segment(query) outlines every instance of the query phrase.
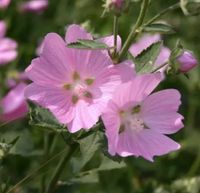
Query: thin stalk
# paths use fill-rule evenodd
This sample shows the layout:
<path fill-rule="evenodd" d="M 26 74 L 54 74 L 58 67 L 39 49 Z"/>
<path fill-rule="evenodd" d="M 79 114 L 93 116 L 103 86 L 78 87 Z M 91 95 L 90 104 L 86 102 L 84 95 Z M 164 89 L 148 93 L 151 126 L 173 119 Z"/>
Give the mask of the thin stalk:
<path fill-rule="evenodd" d="M 144 26 L 146 26 L 154 22 L 159 19 L 164 15 L 170 11 L 174 10 L 180 7 L 180 3 L 177 3 L 165 9 L 156 15 L 151 19 L 144 24 Z"/>
<path fill-rule="evenodd" d="M 118 28 L 118 16 L 114 16 L 113 28 L 114 40 L 114 48 L 113 57 L 115 60 L 115 58 L 117 54 L 117 42 Z"/>
<path fill-rule="evenodd" d="M 59 179 L 63 171 L 63 169 L 65 165 L 70 159 L 72 155 L 76 150 L 78 146 L 76 145 L 74 145 L 70 147 L 69 151 L 65 153 L 65 154 L 58 164 L 58 165 L 53 174 L 50 180 L 49 184 L 47 188 L 46 193 L 53 193 L 56 187 L 57 183 L 57 182 Z"/>
<path fill-rule="evenodd" d="M 154 69 L 151 73 L 155 73 L 156 72 L 168 64 L 168 62 L 166 62 L 164 63 L 158 67 Z"/>
<path fill-rule="evenodd" d="M 39 172 L 45 167 L 52 161 L 56 159 L 58 157 L 65 151 L 67 150 L 63 150 L 51 158 L 43 164 L 36 170 L 32 172 L 16 184 L 6 193 L 10 193 L 12 192 L 18 187 L 27 181 L 31 179 Z"/>
<path fill-rule="evenodd" d="M 143 0 L 141 7 L 141 8 L 138 19 L 137 20 L 135 25 L 132 30 L 128 36 L 127 40 L 125 41 L 124 45 L 121 50 L 119 54 L 118 61 L 122 58 L 123 58 L 126 53 L 134 40 L 135 40 L 137 36 L 140 32 L 140 28 L 142 25 L 144 21 L 144 20 L 147 10 L 149 3 L 150 0 Z"/>
<path fill-rule="evenodd" d="M 197 156 L 189 171 L 188 174 L 188 176 L 192 176 L 195 175 L 195 174 L 198 170 L 200 166 L 200 151 L 199 151 Z"/>

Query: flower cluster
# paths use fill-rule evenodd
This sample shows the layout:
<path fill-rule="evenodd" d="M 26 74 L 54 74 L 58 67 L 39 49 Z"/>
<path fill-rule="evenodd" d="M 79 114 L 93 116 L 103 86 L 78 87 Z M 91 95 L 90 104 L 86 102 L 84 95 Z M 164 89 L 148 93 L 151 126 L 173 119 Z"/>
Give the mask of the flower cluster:
<path fill-rule="evenodd" d="M 72 25 L 68 27 L 64 41 L 57 33 L 49 33 L 45 38 L 43 42 L 39 57 L 33 60 L 31 64 L 26 70 L 26 74 L 32 82 L 25 90 L 25 96 L 30 100 L 50 110 L 60 123 L 65 124 L 71 133 L 77 132 L 81 129 L 89 130 L 98 122 L 101 117 L 106 129 L 105 131 L 108 141 L 108 150 L 111 155 L 119 155 L 123 157 L 130 156 L 141 156 L 153 162 L 153 156 L 161 155 L 179 149 L 180 145 L 171 139 L 166 135 L 175 133 L 184 126 L 182 122 L 183 117 L 177 112 L 180 104 L 180 93 L 174 89 L 167 89 L 151 94 L 156 87 L 164 79 L 159 69 L 156 73 L 137 74 L 135 71 L 135 65 L 131 60 L 126 60 L 114 65 L 112 60 L 108 52 L 104 50 L 80 49 L 70 48 L 66 45 L 82 40 L 94 40 L 93 36 L 77 25 Z M 146 35 L 138 42 L 130 47 L 130 52 L 134 57 L 152 44 L 160 40 L 160 35 L 150 36 Z M 168 61 L 170 54 L 170 49 L 163 47 L 155 63 L 155 68 L 163 63 Z M 110 47 L 114 47 L 114 36 L 108 36 L 95 41 L 105 43 Z M 121 40 L 118 35 L 117 51 L 121 49 Z"/>

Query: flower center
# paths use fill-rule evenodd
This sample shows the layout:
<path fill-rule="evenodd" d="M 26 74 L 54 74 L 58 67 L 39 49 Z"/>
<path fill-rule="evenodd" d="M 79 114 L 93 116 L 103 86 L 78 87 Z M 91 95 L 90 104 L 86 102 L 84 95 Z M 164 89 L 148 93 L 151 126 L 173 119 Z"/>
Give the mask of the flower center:
<path fill-rule="evenodd" d="M 81 99 L 87 100 L 92 98 L 92 94 L 87 90 L 89 90 L 88 87 L 93 84 L 94 80 L 93 78 L 88 78 L 84 80 L 81 79 L 80 75 L 76 72 L 75 71 L 72 75 L 72 83 L 68 84 L 64 84 L 63 87 L 65 90 L 69 90 L 72 94 L 72 99 L 71 97 L 72 103 L 76 104 L 80 98 Z"/>
<path fill-rule="evenodd" d="M 122 122 L 119 133 L 121 133 L 127 129 L 138 132 L 144 129 L 145 127 L 144 121 L 140 118 L 139 114 L 140 110 L 140 106 L 138 105 L 136 106 L 130 110 L 129 110 L 125 112 L 124 111 L 120 112 L 121 122 Z"/>

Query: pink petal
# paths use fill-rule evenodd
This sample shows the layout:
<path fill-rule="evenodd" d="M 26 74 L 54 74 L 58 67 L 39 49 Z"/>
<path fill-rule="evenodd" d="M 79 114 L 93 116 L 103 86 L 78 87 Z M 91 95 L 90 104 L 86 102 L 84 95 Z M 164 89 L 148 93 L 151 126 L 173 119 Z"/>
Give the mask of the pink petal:
<path fill-rule="evenodd" d="M 7 7 L 10 3 L 11 0 L 1 0 L 0 3 L 0 9 L 2 9 L 7 8 Z"/>
<path fill-rule="evenodd" d="M 106 45 L 110 47 L 114 47 L 114 37 L 112 34 L 111 36 L 107 36 L 96 40 L 99 42 L 105 43 Z M 118 34 L 117 39 L 117 51 L 120 51 L 121 47 L 121 38 Z M 106 52 L 108 55 L 108 51 L 103 51 Z"/>
<path fill-rule="evenodd" d="M 178 150 L 180 147 L 180 145 L 174 141 L 162 134 L 156 132 L 150 129 L 144 129 L 143 131 L 137 132 L 130 131 L 120 134 L 117 149 L 117 153 L 122 156 L 124 157 L 132 155 L 137 156 L 135 157 L 141 156 L 150 161 L 153 161 L 153 157 L 163 155 L 168 153 L 172 151 Z"/>
<path fill-rule="evenodd" d="M 134 103 L 137 104 L 143 101 L 156 87 L 160 82 L 162 79 L 162 77 L 160 73 L 157 73 L 153 74 L 145 74 L 136 76 L 134 79 L 128 82 L 123 84 L 119 87 L 114 94 L 113 100 L 119 107 L 123 109 L 130 106 L 130 104 L 134 105 Z"/>
<path fill-rule="evenodd" d="M 25 2 L 22 4 L 21 3 L 20 10 L 23 12 L 32 12 L 41 13 L 45 10 L 47 9 L 48 5 L 48 0 L 32 0 Z"/>
<path fill-rule="evenodd" d="M 74 119 L 68 124 L 68 128 L 71 133 L 73 133 L 79 131 L 80 129 L 84 129 L 88 130 L 97 123 L 98 120 L 100 115 L 101 115 L 101 111 L 100 111 L 92 104 L 86 103 L 86 102 L 82 100 L 81 99 L 75 107 L 75 112 Z"/>
<path fill-rule="evenodd" d="M 34 59 L 31 64 L 26 70 L 27 76 L 33 81 L 41 85 L 50 85 L 54 84 L 55 85 L 59 85 L 69 81 L 71 77 L 69 77 L 69 74 L 72 70 L 72 65 L 73 63 L 68 53 L 67 52 L 66 44 L 65 43 L 60 36 L 55 33 L 49 33 L 45 38 L 43 51 L 41 54 L 40 58 Z"/>
<path fill-rule="evenodd" d="M 126 82 L 130 81 L 130 80 L 135 78 L 136 74 L 135 68 L 135 64 L 131 61 L 129 60 L 128 60 L 121 62 L 122 63 L 116 65 L 115 67 L 118 71 L 118 72 L 121 76 L 122 82 Z"/>
<path fill-rule="evenodd" d="M 108 150 L 111 155 L 115 155 L 117 150 L 116 150 L 118 139 L 118 134 L 121 122 L 120 119 L 119 114 L 119 110 L 117 106 L 111 101 L 110 101 L 102 116 L 102 119 L 106 129 L 105 131 L 108 141 Z"/>
<path fill-rule="evenodd" d="M 144 50 L 154 43 L 155 43 L 161 40 L 161 38 L 159 34 L 151 35 L 147 34 L 143 36 L 135 43 L 133 44 L 132 45 L 129 50 L 131 54 L 135 57 L 138 55 Z"/>
<path fill-rule="evenodd" d="M 144 101 L 142 105 L 141 114 L 142 118 L 147 126 L 148 127 L 160 133 L 167 134 L 175 133 L 176 132 L 183 127 L 183 125 L 182 121 L 183 117 L 175 111 L 179 110 L 178 109 L 181 103 L 180 98 L 180 94 L 177 90 L 173 89 L 166 89 L 168 90 L 163 90 L 155 93 L 147 97 Z"/>
<path fill-rule="evenodd" d="M 17 51 L 13 50 L 8 50 L 10 51 L 0 52 L 0 65 L 4 65 L 10 62 L 11 62 L 16 59 L 17 55 Z"/>
<path fill-rule="evenodd" d="M 74 24 L 72 25 L 70 25 L 67 29 L 66 33 L 65 38 L 66 43 L 68 44 L 73 43 L 78 41 L 76 40 L 83 39 L 87 39 L 92 40 L 93 38 L 91 34 L 87 32 L 86 31 L 85 29 L 78 25 Z"/>
<path fill-rule="evenodd" d="M 24 96 L 24 90 L 27 84 L 21 83 L 14 88 L 1 100 L 0 105 L 2 109 L 3 113 L 0 116 L 0 120 L 5 121 L 9 121 L 17 119 L 22 117 L 26 114 L 28 110 L 26 102 Z"/>
<path fill-rule="evenodd" d="M 46 108 L 48 108 L 61 123 L 65 124 L 70 122 L 74 117 L 74 108 L 71 100 L 71 96 L 69 92 L 63 89 L 50 86 L 49 87 L 45 86 L 40 86 L 36 84 L 32 83 L 26 88 L 25 93 L 25 97 L 37 103 L 43 107 Z"/>

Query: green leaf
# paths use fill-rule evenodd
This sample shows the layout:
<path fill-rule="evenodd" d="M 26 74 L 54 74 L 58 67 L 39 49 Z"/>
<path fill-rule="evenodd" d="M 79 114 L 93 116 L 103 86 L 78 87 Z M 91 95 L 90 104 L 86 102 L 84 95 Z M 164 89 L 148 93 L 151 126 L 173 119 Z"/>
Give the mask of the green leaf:
<path fill-rule="evenodd" d="M 85 138 L 82 139 L 78 141 L 80 145 L 81 156 L 77 158 L 73 158 L 72 161 L 73 167 L 73 171 L 74 173 L 78 173 L 91 159 L 94 155 L 97 150 L 99 149 L 100 143 L 99 144 L 100 139 L 100 135 L 98 131 L 94 133 Z"/>
<path fill-rule="evenodd" d="M 101 42 L 99 42 L 92 40 L 78 40 L 77 42 L 71 43 L 67 45 L 70 48 L 85 49 L 92 49 L 96 50 L 94 49 L 103 50 L 101 49 L 105 50 L 112 49 L 110 48 L 105 44 Z"/>
<path fill-rule="evenodd" d="M 105 156 L 104 155 L 102 161 L 100 165 L 96 170 L 97 171 L 98 171 L 110 170 L 123 168 L 127 165 L 123 162 L 119 162 L 121 163 L 112 160 Z"/>
<path fill-rule="evenodd" d="M 33 126 L 41 127 L 46 129 L 50 129 L 54 131 L 64 128 L 64 126 L 60 124 L 52 114 L 51 112 L 50 112 L 46 109 L 41 108 L 41 107 L 36 105 L 32 103 L 29 103 L 30 110 L 29 115 L 30 115 L 30 119 L 29 124 Z M 65 128 L 64 130 L 67 132 L 67 131 Z"/>
<path fill-rule="evenodd" d="M 161 23 L 152 23 L 154 24 L 150 24 L 144 27 L 144 31 L 149 33 L 150 32 L 156 33 L 167 34 L 171 34 L 175 32 L 173 28 L 171 28 L 173 27 L 167 24 Z"/>
<path fill-rule="evenodd" d="M 155 67 L 155 62 L 160 52 L 162 45 L 162 41 L 160 41 L 153 44 L 146 49 L 135 58 L 136 67 L 136 71 L 139 73 L 149 73 L 153 71 Z"/>

